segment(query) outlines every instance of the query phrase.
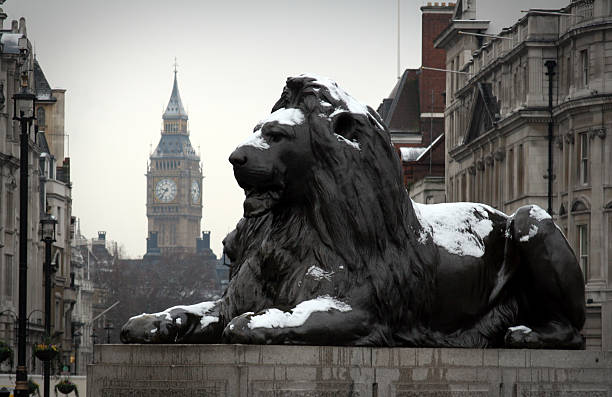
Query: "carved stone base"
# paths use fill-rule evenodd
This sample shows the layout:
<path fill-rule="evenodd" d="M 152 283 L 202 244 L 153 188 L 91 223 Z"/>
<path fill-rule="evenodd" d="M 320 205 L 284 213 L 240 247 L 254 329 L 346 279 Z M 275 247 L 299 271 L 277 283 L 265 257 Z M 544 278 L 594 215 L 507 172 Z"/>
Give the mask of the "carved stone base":
<path fill-rule="evenodd" d="M 203 397 L 207 396 L 256 397 L 358 397 L 426 396 L 435 397 L 493 396 L 508 397 L 549 396 L 604 397 L 612 395 L 612 352 L 543 350 L 511 350 L 374 348 L 309 346 L 208 345 L 96 345 L 95 364 L 88 366 L 87 397 L 153 397 L 170 396 Z"/>

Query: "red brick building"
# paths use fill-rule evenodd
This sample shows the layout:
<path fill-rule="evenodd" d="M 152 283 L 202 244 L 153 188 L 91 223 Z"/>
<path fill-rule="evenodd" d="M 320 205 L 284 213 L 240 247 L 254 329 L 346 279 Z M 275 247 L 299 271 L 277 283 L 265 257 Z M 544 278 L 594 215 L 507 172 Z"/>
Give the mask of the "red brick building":
<path fill-rule="evenodd" d="M 422 15 L 422 69 L 407 69 L 400 78 L 390 94 L 379 106 L 378 111 L 389 129 L 394 144 L 402 158 L 405 184 L 411 191 L 411 197 L 429 202 L 437 202 L 444 201 L 444 163 L 445 159 L 444 146 L 444 110 L 445 104 L 444 95 L 446 80 L 445 72 L 428 69 L 429 68 L 445 69 L 446 63 L 446 55 L 445 50 L 434 48 L 433 41 L 451 22 L 455 3 L 430 3 L 421 7 Z M 423 185 L 427 177 L 429 187 Z M 436 191 L 427 193 L 423 189 Z"/>

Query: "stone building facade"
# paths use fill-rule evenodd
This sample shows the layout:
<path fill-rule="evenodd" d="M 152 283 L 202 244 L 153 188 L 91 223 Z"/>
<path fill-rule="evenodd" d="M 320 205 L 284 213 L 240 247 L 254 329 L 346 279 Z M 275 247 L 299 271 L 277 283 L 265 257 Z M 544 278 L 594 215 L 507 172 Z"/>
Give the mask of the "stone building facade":
<path fill-rule="evenodd" d="M 511 26 L 500 31 L 490 31 L 487 15 L 477 15 L 476 0 L 460 0 L 456 5 L 452 24 L 437 37 L 436 46 L 446 50 L 446 68 L 453 71 L 446 75 L 446 193 L 449 201 L 468 201 L 483 202 L 510 214 L 522 205 L 536 204 L 549 211 L 562 229 L 580 262 L 585 278 L 587 305 L 587 322 L 585 329 L 588 349 L 612 349 L 612 140 L 610 136 L 612 125 L 612 2 L 608 0 L 575 0 L 558 9 L 531 9 Z"/>
<path fill-rule="evenodd" d="M 72 184 L 70 178 L 70 159 L 65 154 L 64 109 L 66 89 L 52 89 L 39 63 L 35 58 L 33 71 L 36 96 L 36 125 L 38 129 L 38 144 L 41 153 L 39 160 L 41 215 L 50 214 L 57 220 L 56 239 L 52 247 L 52 262 L 56 270 L 52 275 L 51 331 L 61 345 L 63 362 L 68 363 L 74 355 L 73 350 L 74 339 L 73 335 L 72 310 L 76 299 L 77 289 L 74 283 L 73 270 L 71 260 L 71 244 L 74 233 L 72 221 Z"/>
<path fill-rule="evenodd" d="M 160 140 L 154 152 L 151 154 L 147 172 L 147 208 L 148 228 L 147 255 L 186 252 L 196 253 L 196 241 L 199 237 L 202 212 L 202 171 L 199 157 L 192 146 L 189 138 L 188 117 L 181 100 L 175 69 L 174 83 L 169 103 L 163 115 L 163 127 Z"/>
<path fill-rule="evenodd" d="M 7 16 L 0 8 L 0 339 L 12 345 L 16 352 L 19 282 L 19 242 L 22 237 L 19 230 L 20 196 L 20 122 L 13 120 L 13 96 L 24 87 L 35 95 L 34 120 L 30 128 L 28 179 L 27 292 L 27 348 L 44 338 L 44 245 L 40 240 L 40 220 L 47 210 L 58 219 L 55 242 L 52 248 L 52 262 L 57 270 L 53 276 L 51 311 L 51 334 L 53 341 L 61 346 L 62 353 L 60 358 L 64 364 L 70 361 L 72 346 L 72 329 L 71 312 L 74 301 L 74 289 L 71 281 L 70 244 L 72 236 L 71 209 L 71 186 L 68 159 L 64 157 L 64 90 L 51 88 L 33 52 L 31 43 L 28 39 L 25 18 L 13 22 L 6 29 L 3 24 Z M 27 359 L 28 373 L 40 373 L 43 367 L 35 359 Z M 11 371 L 6 361 L 0 370 Z M 32 357 L 29 350 L 25 357 Z"/>

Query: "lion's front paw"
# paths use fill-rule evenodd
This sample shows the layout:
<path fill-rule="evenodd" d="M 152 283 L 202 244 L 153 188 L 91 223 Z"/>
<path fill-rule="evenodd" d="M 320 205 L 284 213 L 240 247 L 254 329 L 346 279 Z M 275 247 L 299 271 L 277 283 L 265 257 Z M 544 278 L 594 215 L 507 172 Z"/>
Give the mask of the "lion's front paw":
<path fill-rule="evenodd" d="M 129 319 L 127 323 L 123 326 L 120 334 L 120 338 L 123 343 L 171 343 L 175 342 L 178 332 L 179 325 L 181 324 L 181 317 L 173 318 L 169 315 L 165 314 L 143 314 Z"/>
<path fill-rule="evenodd" d="M 506 347 L 511 348 L 534 348 L 538 347 L 539 343 L 539 339 L 536 333 L 529 328 L 525 326 L 517 326 L 515 327 L 510 327 L 506 333 L 504 340 Z"/>
<path fill-rule="evenodd" d="M 246 344 L 266 344 L 266 339 L 261 330 L 256 329 L 252 329 L 249 325 L 253 313 L 246 313 L 232 319 L 228 325 L 225 328 L 223 332 L 223 340 L 225 343 Z"/>

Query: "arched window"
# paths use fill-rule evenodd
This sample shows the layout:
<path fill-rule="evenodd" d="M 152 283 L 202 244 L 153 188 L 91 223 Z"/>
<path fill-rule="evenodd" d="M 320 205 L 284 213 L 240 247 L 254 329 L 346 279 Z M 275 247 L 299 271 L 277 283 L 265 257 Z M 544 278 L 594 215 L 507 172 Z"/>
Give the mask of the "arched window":
<path fill-rule="evenodd" d="M 36 119 L 37 117 L 37 122 L 39 126 L 45 126 L 46 124 L 46 122 L 45 115 L 46 117 L 45 110 L 43 107 L 39 107 L 37 110 Z"/>
<path fill-rule="evenodd" d="M 575 200 L 572 206 L 572 212 L 584 212 L 588 211 L 588 207 L 587 206 L 582 200 L 578 199 L 579 200 Z"/>

